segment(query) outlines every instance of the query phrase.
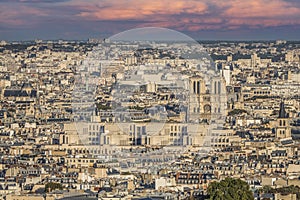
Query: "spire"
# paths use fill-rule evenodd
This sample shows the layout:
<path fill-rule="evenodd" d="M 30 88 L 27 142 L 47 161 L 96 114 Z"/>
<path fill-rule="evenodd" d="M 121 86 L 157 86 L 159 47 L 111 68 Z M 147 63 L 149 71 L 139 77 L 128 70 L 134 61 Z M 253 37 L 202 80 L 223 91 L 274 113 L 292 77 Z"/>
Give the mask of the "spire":
<path fill-rule="evenodd" d="M 285 110 L 284 102 L 282 100 L 280 104 L 279 117 L 277 118 L 288 118 L 288 116 Z"/>

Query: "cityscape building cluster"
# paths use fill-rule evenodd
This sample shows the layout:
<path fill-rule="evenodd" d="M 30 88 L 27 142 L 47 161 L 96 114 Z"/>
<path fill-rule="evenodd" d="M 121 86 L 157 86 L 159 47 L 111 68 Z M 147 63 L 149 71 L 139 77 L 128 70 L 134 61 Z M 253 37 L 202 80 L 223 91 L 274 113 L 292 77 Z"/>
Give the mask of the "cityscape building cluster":
<path fill-rule="evenodd" d="M 218 41 L 200 41 L 196 44 L 186 44 L 182 42 L 166 42 L 152 43 L 145 41 L 138 43 L 117 42 L 106 40 L 91 39 L 87 41 L 62 41 L 0 42 L 0 199 L 13 200 L 100 199 L 206 199 L 209 185 L 229 177 L 241 179 L 249 185 L 255 199 L 276 199 L 295 200 L 300 198 L 300 194 L 293 193 L 267 192 L 266 188 L 277 189 L 300 185 L 300 43 L 289 41 L 234 42 Z"/>

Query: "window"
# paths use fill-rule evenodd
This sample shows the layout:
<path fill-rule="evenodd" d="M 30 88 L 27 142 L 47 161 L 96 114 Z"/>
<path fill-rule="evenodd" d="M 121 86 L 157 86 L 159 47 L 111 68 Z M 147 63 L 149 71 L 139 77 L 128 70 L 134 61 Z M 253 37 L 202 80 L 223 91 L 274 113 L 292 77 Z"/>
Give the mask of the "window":
<path fill-rule="evenodd" d="M 100 126 L 100 133 L 104 133 L 105 131 L 105 127 L 104 126 Z"/>
<path fill-rule="evenodd" d="M 141 127 L 137 127 L 137 134 L 140 135 L 141 133 Z"/>
<path fill-rule="evenodd" d="M 217 93 L 217 82 L 214 83 L 214 89 L 216 95 Z"/>
<path fill-rule="evenodd" d="M 143 135 L 146 134 L 146 126 L 142 126 L 142 133 Z"/>

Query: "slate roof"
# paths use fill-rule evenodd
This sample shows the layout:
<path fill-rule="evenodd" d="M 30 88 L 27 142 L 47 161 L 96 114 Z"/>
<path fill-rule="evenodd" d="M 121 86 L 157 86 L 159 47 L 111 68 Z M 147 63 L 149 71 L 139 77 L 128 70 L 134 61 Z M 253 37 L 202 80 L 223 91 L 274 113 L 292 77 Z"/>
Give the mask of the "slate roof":
<path fill-rule="evenodd" d="M 28 94 L 25 90 L 21 90 L 10 89 L 6 90 L 4 92 L 4 97 L 36 97 L 37 95 L 37 91 L 35 90 L 31 90 L 30 94 L 29 92 Z"/>
<path fill-rule="evenodd" d="M 281 102 L 280 104 L 279 117 L 277 118 L 288 118 L 288 116 L 285 110 L 285 107 L 284 102 Z"/>

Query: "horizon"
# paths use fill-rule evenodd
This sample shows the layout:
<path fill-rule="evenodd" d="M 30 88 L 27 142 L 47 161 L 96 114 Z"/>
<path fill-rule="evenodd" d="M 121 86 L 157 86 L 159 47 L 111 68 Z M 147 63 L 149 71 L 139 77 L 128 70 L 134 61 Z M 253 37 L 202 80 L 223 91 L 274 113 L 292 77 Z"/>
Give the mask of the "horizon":
<path fill-rule="evenodd" d="M 199 42 L 274 42 L 278 41 L 295 42 L 300 42 L 300 39 L 296 40 L 280 39 L 274 39 L 270 40 L 266 39 L 265 40 L 261 39 L 245 40 L 242 39 L 238 40 L 233 40 L 227 39 L 229 40 L 223 39 L 225 40 L 219 39 L 196 39 L 192 38 L 196 41 Z M 71 39 L 65 39 L 61 38 L 57 39 L 47 39 L 35 38 L 37 39 L 23 40 L 1 40 L 0 38 L 0 42 L 3 41 L 8 43 L 25 42 L 34 42 L 38 40 L 39 40 L 43 41 L 40 43 L 48 42 L 61 41 L 74 42 L 78 41 L 89 42 L 87 41 L 91 39 L 100 40 L 104 40 L 109 38 L 95 38 Z M 165 42 L 163 39 L 161 42 Z"/>

